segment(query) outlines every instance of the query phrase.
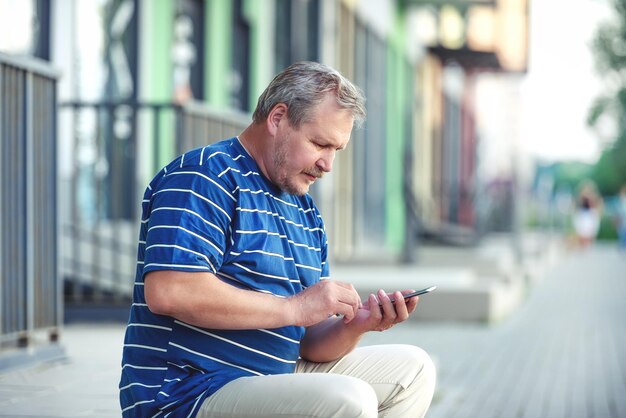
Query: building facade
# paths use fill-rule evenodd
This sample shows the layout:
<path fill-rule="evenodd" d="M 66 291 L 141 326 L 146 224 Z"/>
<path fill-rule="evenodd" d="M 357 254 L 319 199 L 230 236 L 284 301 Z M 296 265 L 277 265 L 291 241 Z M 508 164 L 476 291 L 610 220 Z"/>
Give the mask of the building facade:
<path fill-rule="evenodd" d="M 59 156 L 62 271 L 77 299 L 125 294 L 132 280 L 138 212 L 143 189 L 156 170 L 181 151 L 234 135 L 248 123 L 258 96 L 277 71 L 298 60 L 317 60 L 338 68 L 365 91 L 368 115 L 364 128 L 355 131 L 349 148 L 338 154 L 334 172 L 311 190 L 327 222 L 333 257 L 336 262 L 364 260 L 411 260 L 417 236 L 453 241 L 475 237 L 493 215 L 494 208 L 504 213 L 514 194 L 514 172 L 510 170 L 497 179 L 484 177 L 482 148 L 491 141 L 514 141 L 514 133 L 490 130 L 489 118 L 506 117 L 506 111 L 484 118 L 481 90 L 495 78 L 514 89 L 526 67 L 528 0 L 159 0 L 34 0 L 10 3 L 9 12 L 37 22 L 23 43 L 0 44 L 8 53 L 36 55 L 51 62 L 62 73 L 59 83 Z M 503 190 L 488 194 L 498 183 Z M 504 158 L 511 158 L 512 144 Z"/>

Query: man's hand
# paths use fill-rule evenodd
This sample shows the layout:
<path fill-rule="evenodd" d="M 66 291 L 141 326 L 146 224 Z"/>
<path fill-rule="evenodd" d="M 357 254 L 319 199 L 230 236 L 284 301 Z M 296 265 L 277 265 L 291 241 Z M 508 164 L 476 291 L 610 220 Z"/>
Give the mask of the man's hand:
<path fill-rule="evenodd" d="M 323 280 L 295 295 L 290 298 L 290 305 L 294 315 L 294 321 L 296 325 L 307 327 L 321 322 L 336 314 L 344 315 L 344 322 L 348 323 L 354 319 L 361 306 L 360 298 L 357 292 L 351 284 L 344 283 L 332 280 Z"/>
<path fill-rule="evenodd" d="M 388 294 L 381 289 L 377 293 L 377 295 L 371 294 L 368 299 L 363 305 L 352 322 L 352 326 L 359 327 L 363 332 L 370 331 L 384 331 L 396 324 L 405 321 L 416 308 L 419 297 L 415 297 L 405 300 L 403 295 L 412 292 L 412 290 L 397 291 L 392 294 Z M 392 297 L 396 302 L 391 302 Z"/>
<path fill-rule="evenodd" d="M 317 362 L 326 362 L 335 360 L 351 351 L 357 344 L 361 337 L 368 331 L 383 331 L 398 323 L 405 321 L 416 308 L 418 300 L 417 296 L 405 301 L 402 295 L 412 292 L 412 290 L 398 291 L 390 295 L 381 290 L 376 295 L 372 294 L 356 311 L 336 309 L 328 311 L 329 304 L 325 310 L 312 306 L 315 301 L 302 300 L 305 304 L 309 305 L 310 320 L 314 325 L 308 327 L 304 338 L 301 343 L 300 350 L 302 358 Z M 344 319 L 334 318 L 318 323 L 320 320 L 324 320 L 331 312 L 341 313 L 345 315 Z M 339 284 L 351 293 L 352 287 L 344 284 Z M 394 298 L 396 302 L 392 304 L 390 297 Z M 330 282 L 325 285 L 333 283 L 340 285 L 336 282 Z M 354 309 L 354 304 L 349 306 Z M 304 291 L 300 295 L 305 296 Z M 307 291 L 315 288 L 311 287 Z"/>

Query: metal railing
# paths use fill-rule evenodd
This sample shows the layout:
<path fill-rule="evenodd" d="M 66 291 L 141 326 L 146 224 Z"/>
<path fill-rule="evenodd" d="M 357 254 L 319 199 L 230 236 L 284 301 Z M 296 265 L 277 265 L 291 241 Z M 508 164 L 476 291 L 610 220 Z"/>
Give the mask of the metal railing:
<path fill-rule="evenodd" d="M 211 142 L 239 134 L 250 121 L 249 115 L 211 109 L 204 104 L 194 103 L 183 105 L 166 103 L 126 102 L 69 102 L 60 104 L 59 117 L 62 135 L 70 139 L 68 168 L 62 173 L 61 190 L 61 263 L 65 301 L 73 306 L 98 304 L 107 305 L 125 304 L 131 298 L 136 266 L 136 253 L 142 193 L 151 177 L 175 156 L 187 150 L 206 145 Z"/>
<path fill-rule="evenodd" d="M 62 322 L 62 306 L 57 257 L 57 200 L 56 87 L 57 73 L 45 62 L 34 59 L 17 58 L 0 54 L 0 306 L 0 348 L 15 346 L 24 347 L 33 345 L 41 333 L 48 340 L 57 340 L 58 328 Z"/>

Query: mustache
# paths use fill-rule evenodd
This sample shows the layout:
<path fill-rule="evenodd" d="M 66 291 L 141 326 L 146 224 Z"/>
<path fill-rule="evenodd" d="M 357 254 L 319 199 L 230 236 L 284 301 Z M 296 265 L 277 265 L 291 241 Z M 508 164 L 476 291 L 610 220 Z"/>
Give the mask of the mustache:
<path fill-rule="evenodd" d="M 305 174 L 313 176 L 317 178 L 322 178 L 324 174 L 325 173 L 321 170 L 317 168 L 312 168 L 303 172 L 305 173 Z"/>

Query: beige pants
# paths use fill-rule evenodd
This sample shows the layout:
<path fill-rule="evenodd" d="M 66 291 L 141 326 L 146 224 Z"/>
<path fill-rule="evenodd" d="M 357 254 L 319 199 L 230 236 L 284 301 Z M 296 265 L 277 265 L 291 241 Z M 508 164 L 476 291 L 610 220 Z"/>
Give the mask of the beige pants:
<path fill-rule="evenodd" d="M 429 356 L 422 349 L 408 345 L 378 345 L 358 348 L 339 360 L 328 363 L 313 363 L 299 360 L 294 374 L 288 374 L 240 378 L 229 383 L 205 401 L 198 415 L 199 418 L 238 417 L 314 417 L 319 418 L 342 417 L 423 417 L 430 404 L 434 392 L 436 377 L 435 368 Z"/>

